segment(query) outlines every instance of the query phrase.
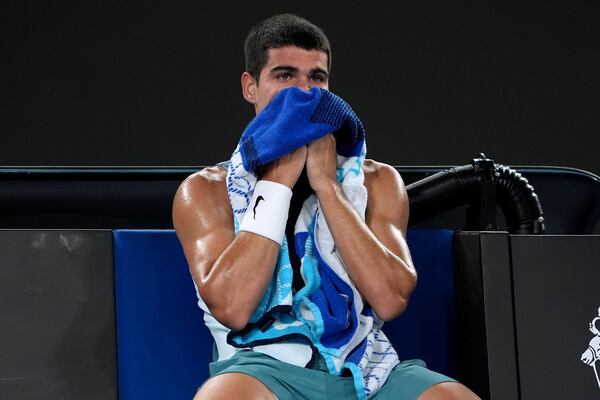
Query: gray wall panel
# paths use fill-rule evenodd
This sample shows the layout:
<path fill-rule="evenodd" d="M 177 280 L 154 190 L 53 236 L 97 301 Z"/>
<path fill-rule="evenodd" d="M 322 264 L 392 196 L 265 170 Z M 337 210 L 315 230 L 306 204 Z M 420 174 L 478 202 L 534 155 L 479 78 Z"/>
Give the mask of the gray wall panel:
<path fill-rule="evenodd" d="M 455 287 L 457 299 L 457 327 L 459 351 L 460 381 L 464 383 L 485 400 L 519 400 L 519 393 L 516 354 L 514 336 L 512 289 L 509 240 L 509 234 L 505 232 L 465 232 L 455 232 L 454 250 L 455 258 Z"/>
<path fill-rule="evenodd" d="M 589 329 L 589 323 L 597 316 L 600 305 L 600 294 L 598 287 L 600 280 L 600 236 L 541 236 L 511 235 L 511 242 L 514 285 L 514 293 L 520 384 L 522 399 L 600 399 L 600 389 L 592 367 L 583 363 L 580 359 L 594 335 Z M 600 370 L 600 362 L 596 362 L 596 367 Z"/>
<path fill-rule="evenodd" d="M 0 399 L 13 399 L 117 399 L 114 302 L 114 279 L 112 249 L 112 236 L 110 231 L 14 231 L 0 230 L 0 317 L 3 325 L 0 331 Z"/>
<path fill-rule="evenodd" d="M 513 302 L 511 288 L 510 254 L 509 249 L 509 235 L 505 232 L 481 232 L 481 251 L 482 283 L 484 291 L 484 297 L 487 351 L 491 399 L 519 399 L 517 368 L 517 363 L 515 349 L 513 315 Z"/>

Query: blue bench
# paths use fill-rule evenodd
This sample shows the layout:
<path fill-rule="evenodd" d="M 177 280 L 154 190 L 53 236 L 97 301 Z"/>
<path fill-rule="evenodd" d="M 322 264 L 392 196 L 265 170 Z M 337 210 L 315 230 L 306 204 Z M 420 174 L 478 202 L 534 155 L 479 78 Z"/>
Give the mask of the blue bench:
<path fill-rule="evenodd" d="M 208 376 L 208 364 L 212 359 L 212 336 L 204 325 L 202 311 L 198 308 L 196 294 L 180 244 L 173 230 L 114 230 L 114 243 L 119 400 L 154 399 L 191 399 L 197 389 Z M 385 325 L 384 329 L 400 355 L 401 359 L 421 358 L 434 370 L 453 376 L 456 368 L 453 279 L 452 270 L 452 230 L 409 230 L 408 241 L 419 276 L 419 282 L 406 312 L 399 318 Z"/>

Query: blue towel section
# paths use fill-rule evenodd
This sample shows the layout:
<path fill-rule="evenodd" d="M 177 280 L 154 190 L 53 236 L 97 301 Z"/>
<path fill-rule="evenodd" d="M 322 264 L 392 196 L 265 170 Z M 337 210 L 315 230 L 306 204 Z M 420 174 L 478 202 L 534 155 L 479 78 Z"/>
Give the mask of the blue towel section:
<path fill-rule="evenodd" d="M 291 151 L 309 143 L 329 133 L 334 133 L 337 141 L 337 154 L 346 157 L 358 157 L 362 149 L 365 133 L 362 123 L 344 100 L 327 90 L 316 88 L 306 91 L 292 87 L 281 90 L 267 106 L 251 121 L 242 134 L 239 145 L 242 155 L 243 164 L 246 171 L 254 172 L 258 167 L 280 158 Z"/>
<path fill-rule="evenodd" d="M 195 290 L 179 241 L 172 230 L 115 230 L 114 235 L 114 249 L 119 396 L 119 400 L 160 399 L 192 399 L 196 390 L 208 375 L 208 363 L 212 360 L 213 338 L 203 322 L 203 312 L 198 308 Z"/>
<path fill-rule="evenodd" d="M 116 230 L 114 234 L 114 243 L 119 391 L 120 400 L 155 399 L 190 400 L 198 387 L 208 376 L 208 363 L 212 361 L 213 338 L 203 323 L 202 311 L 198 308 L 195 291 L 181 247 L 173 230 Z M 452 230 L 408 230 L 408 242 L 419 276 L 419 282 L 406 312 L 397 319 L 385 324 L 384 330 L 402 360 L 421 357 L 431 369 L 456 377 L 456 354 L 454 324 L 454 297 L 452 273 Z M 363 350 L 359 348 L 355 354 L 360 354 Z M 353 353 L 347 358 L 353 361 Z"/>

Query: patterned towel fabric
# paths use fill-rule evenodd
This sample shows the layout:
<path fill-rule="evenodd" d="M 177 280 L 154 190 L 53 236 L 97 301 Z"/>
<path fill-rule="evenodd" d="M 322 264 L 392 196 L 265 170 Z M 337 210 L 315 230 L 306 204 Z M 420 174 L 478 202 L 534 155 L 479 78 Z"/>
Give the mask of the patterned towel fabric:
<path fill-rule="evenodd" d="M 304 367 L 309 363 L 315 349 L 321 354 L 331 374 L 340 375 L 348 369 L 352 374 L 359 399 L 364 399 L 374 394 L 385 382 L 390 371 L 399 361 L 394 348 L 381 330 L 382 322 L 363 300 L 348 275 L 338 254 L 317 198 L 313 193 L 304 203 L 294 229 L 294 245 L 301 262 L 300 271 L 305 285 L 295 293 L 292 288 L 293 272 L 288 251 L 289 244 L 285 238 L 281 246 L 273 277 L 249 323 L 243 331 L 228 333 L 227 343 L 239 348 L 250 348 L 287 362 Z M 232 156 L 227 176 L 228 193 L 233 209 L 236 235 L 257 181 L 256 169 L 331 132 L 335 134 L 338 154 L 337 179 L 348 199 L 364 220 L 367 193 L 363 183 L 364 175 L 361 167 L 366 153 L 365 136 L 362 124 L 347 103 L 329 91 L 317 88 L 305 92 L 294 87 L 280 91 L 266 108 L 249 124 Z"/>

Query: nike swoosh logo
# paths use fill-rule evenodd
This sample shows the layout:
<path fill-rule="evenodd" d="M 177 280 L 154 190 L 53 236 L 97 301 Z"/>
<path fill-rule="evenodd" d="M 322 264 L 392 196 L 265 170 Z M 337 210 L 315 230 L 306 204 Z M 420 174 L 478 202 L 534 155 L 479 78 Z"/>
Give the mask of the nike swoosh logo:
<path fill-rule="evenodd" d="M 254 218 L 255 220 L 256 214 L 256 208 L 261 200 L 266 200 L 262 197 L 264 196 L 259 195 L 256 200 L 253 208 Z"/>

